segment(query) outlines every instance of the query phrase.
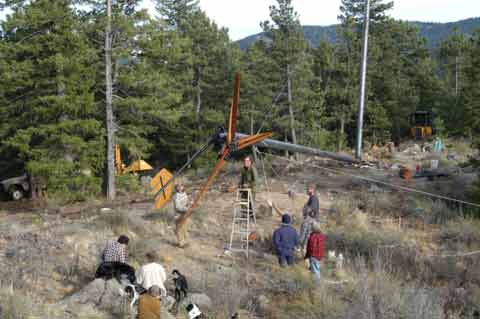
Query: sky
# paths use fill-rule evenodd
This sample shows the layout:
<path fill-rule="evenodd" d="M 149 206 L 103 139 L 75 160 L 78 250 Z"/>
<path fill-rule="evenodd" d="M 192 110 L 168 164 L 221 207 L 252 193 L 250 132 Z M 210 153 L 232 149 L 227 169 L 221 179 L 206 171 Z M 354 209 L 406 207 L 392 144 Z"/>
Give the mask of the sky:
<path fill-rule="evenodd" d="M 200 0 L 200 6 L 218 25 L 229 29 L 229 35 L 232 40 L 237 40 L 256 33 L 261 32 L 260 22 L 269 19 L 269 6 L 277 2 L 273 0 Z M 395 0 L 391 16 L 397 19 L 427 22 L 451 22 L 473 17 L 480 17 L 480 0 Z M 301 25 L 328 25 L 337 23 L 341 0 L 292 0 L 292 4 L 300 17 Z M 153 14 L 153 5 L 151 0 L 144 0 L 143 6 L 150 9 Z M 0 19 L 4 18 L 5 13 L 0 11 Z"/>
<path fill-rule="evenodd" d="M 228 27 L 231 40 L 237 40 L 261 31 L 260 22 L 269 19 L 269 6 L 277 2 L 272 0 L 200 0 L 200 7 L 220 26 Z M 452 22 L 480 15 L 480 0 L 396 0 L 390 15 L 397 19 L 421 21 L 426 22 Z M 292 0 L 292 4 L 300 17 L 301 25 L 328 25 L 337 23 L 341 0 Z M 145 6 L 149 7 L 149 0 L 145 0 Z"/>

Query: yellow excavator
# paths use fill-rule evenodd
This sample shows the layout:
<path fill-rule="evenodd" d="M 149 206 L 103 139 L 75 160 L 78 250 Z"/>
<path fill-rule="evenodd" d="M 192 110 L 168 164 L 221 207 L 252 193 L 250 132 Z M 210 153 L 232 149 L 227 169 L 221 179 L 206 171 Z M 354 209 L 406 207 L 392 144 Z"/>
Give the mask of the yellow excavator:
<path fill-rule="evenodd" d="M 117 175 L 121 175 L 129 173 L 139 173 L 143 171 L 153 170 L 153 167 L 145 161 L 140 159 L 133 162 L 129 165 L 127 166 L 122 162 L 120 146 L 121 145 L 117 144 L 115 146 L 115 163 L 116 173 Z"/>
<path fill-rule="evenodd" d="M 173 176 L 168 170 L 164 168 L 159 171 L 150 181 L 151 190 L 152 194 L 156 195 L 155 202 L 155 207 L 158 209 L 162 207 L 169 201 L 172 196 L 173 190 L 173 183 L 169 183 Z M 129 165 L 127 166 L 122 162 L 120 145 L 116 144 L 115 147 L 115 160 L 116 174 L 121 175 L 129 173 L 136 173 L 138 174 L 142 172 L 153 170 L 153 168 L 150 164 L 145 161 L 140 159 L 134 161 Z M 161 193 L 158 191 L 163 188 Z"/>
<path fill-rule="evenodd" d="M 410 121 L 411 125 L 410 132 L 411 137 L 415 139 L 422 140 L 430 138 L 432 135 L 432 124 L 431 113 L 427 111 L 417 111 L 410 115 Z"/>

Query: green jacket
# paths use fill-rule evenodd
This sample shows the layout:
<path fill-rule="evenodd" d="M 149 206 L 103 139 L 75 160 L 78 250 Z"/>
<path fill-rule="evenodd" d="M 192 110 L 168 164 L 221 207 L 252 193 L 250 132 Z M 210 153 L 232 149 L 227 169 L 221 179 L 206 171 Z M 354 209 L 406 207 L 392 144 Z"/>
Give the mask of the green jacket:
<path fill-rule="evenodd" d="M 252 165 L 250 169 L 243 167 L 241 171 L 241 177 L 239 185 L 239 187 L 246 187 L 251 188 L 252 192 L 254 192 L 257 179 L 257 175 L 256 170 Z"/>

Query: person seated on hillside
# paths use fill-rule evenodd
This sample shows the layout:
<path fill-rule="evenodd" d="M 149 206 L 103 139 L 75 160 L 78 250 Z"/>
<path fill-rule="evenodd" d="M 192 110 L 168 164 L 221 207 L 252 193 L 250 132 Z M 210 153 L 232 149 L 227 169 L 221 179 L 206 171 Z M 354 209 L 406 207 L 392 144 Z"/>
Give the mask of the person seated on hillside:
<path fill-rule="evenodd" d="M 102 262 L 96 271 L 95 278 L 102 278 L 107 279 L 116 278 L 120 281 L 125 276 L 131 283 L 135 283 L 135 271 L 132 267 L 127 264 L 128 260 L 128 251 L 127 249 L 129 241 L 128 237 L 124 235 L 121 235 L 116 242 L 109 242 L 106 246 L 102 254 L 101 258 Z"/>
<path fill-rule="evenodd" d="M 327 237 L 321 232 L 321 228 L 319 222 L 315 222 L 312 227 L 312 232 L 309 237 L 307 245 L 307 250 L 305 255 L 305 259 L 308 259 L 310 271 L 312 272 L 317 280 L 320 280 L 320 262 L 324 255 L 324 243 Z"/>
<path fill-rule="evenodd" d="M 294 265 L 295 248 L 299 245 L 299 238 L 297 233 L 295 229 L 290 225 L 291 219 L 290 215 L 284 214 L 282 217 L 282 223 L 280 227 L 274 232 L 273 237 L 273 243 L 276 250 L 278 256 L 279 264 L 283 267 L 287 265 Z"/>
<path fill-rule="evenodd" d="M 147 290 L 154 285 L 159 287 L 161 291 L 162 295 L 166 296 L 167 292 L 164 284 L 166 280 L 166 273 L 164 267 L 157 263 L 157 257 L 155 252 L 148 252 L 146 256 L 147 263 L 138 270 L 136 274 L 136 278 L 137 284 Z"/>
<path fill-rule="evenodd" d="M 160 296 L 161 292 L 160 287 L 156 286 L 157 285 L 153 285 L 148 289 L 148 293 L 143 294 L 139 299 L 138 306 L 138 312 L 137 319 L 161 319 L 161 305 Z"/>

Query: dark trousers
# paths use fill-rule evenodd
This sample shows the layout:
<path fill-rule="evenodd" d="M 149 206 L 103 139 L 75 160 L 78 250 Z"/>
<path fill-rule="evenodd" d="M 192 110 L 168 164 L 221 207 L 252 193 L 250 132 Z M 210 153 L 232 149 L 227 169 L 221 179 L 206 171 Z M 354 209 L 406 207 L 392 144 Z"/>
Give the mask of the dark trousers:
<path fill-rule="evenodd" d="M 279 254 L 278 256 L 279 264 L 283 267 L 287 266 L 288 265 L 293 265 L 295 261 L 295 257 L 293 253 L 289 254 Z"/>
<path fill-rule="evenodd" d="M 135 272 L 134 268 L 127 264 L 119 262 L 102 262 L 97 269 L 95 274 L 95 278 L 102 278 L 106 280 L 110 279 L 115 278 L 121 282 L 121 279 L 126 277 L 133 285 L 136 280 Z"/>

